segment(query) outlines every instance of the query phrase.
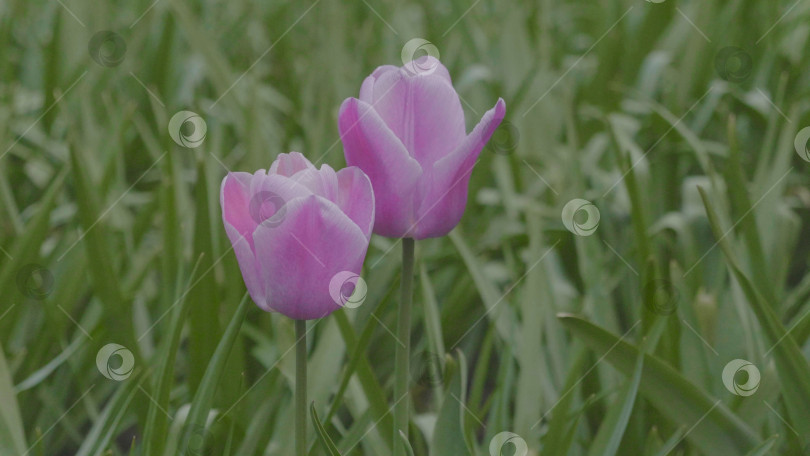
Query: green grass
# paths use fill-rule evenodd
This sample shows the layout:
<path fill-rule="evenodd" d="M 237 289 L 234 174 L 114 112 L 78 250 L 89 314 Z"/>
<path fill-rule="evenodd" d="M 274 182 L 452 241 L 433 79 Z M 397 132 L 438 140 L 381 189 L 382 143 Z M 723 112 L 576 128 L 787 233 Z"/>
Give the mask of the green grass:
<path fill-rule="evenodd" d="M 805 455 L 810 451 L 810 273 L 810 163 L 799 158 L 793 140 L 810 122 L 810 5 L 806 2 L 599 0 L 350 2 L 330 0 L 290 2 L 143 0 L 132 2 L 12 0 L 0 4 L 0 372 L 0 455 L 288 455 L 293 453 L 294 330 L 292 321 L 251 304 L 222 226 L 218 201 L 219 183 L 226 172 L 267 168 L 278 153 L 299 150 L 314 162 L 345 166 L 337 129 L 337 108 L 378 64 L 400 65 L 403 44 L 418 36 L 435 44 L 462 98 L 469 130 L 500 95 L 507 102 L 507 120 L 473 172 L 466 215 L 450 237 L 417 242 L 411 367 L 411 450 L 417 455 L 489 455 L 494 436 L 510 431 L 526 442 L 530 455 Z M 309 324 L 311 454 L 384 455 L 391 453 L 394 357 L 400 262 L 396 241 L 374 236 L 363 272 L 370 291 L 363 305 Z M 207 125 L 207 136 L 198 148 L 182 148 L 169 136 L 169 120 L 182 109 L 198 113 Z M 723 368 L 734 359 L 748 360 L 762 374 L 758 389 L 750 396 L 735 395 L 724 386 Z M 592 235 L 574 235 L 562 221 L 563 207 L 574 198 L 592 202 L 601 217 Z M 92 36 L 103 29 L 115 32 L 127 49 L 91 58 Z M 133 353 L 134 369 L 122 373 L 120 355 L 97 363 L 97 354 L 110 343 Z"/>

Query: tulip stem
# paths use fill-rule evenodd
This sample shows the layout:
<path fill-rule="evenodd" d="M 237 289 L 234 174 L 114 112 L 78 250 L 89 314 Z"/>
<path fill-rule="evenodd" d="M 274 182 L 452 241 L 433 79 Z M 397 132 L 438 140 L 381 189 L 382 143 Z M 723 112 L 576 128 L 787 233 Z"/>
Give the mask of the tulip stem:
<path fill-rule="evenodd" d="M 401 299 L 399 308 L 397 328 L 397 344 L 395 356 L 394 419 L 394 427 L 393 444 L 395 456 L 401 456 L 406 455 L 404 441 L 399 432 L 401 432 L 407 440 L 408 434 L 410 400 L 407 398 L 409 387 L 410 328 L 414 264 L 414 251 L 415 241 L 411 238 L 402 238 L 402 254 Z"/>
<path fill-rule="evenodd" d="M 306 408 L 307 396 L 307 355 L 306 332 L 306 320 L 295 320 L 296 350 L 296 379 L 295 394 L 295 437 L 296 456 L 306 456 L 306 416 L 307 412 Z"/>

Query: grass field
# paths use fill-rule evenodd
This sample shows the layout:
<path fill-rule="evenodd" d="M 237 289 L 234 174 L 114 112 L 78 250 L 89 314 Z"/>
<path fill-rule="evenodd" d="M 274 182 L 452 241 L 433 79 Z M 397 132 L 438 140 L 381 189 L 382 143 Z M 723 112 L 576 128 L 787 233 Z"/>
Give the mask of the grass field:
<path fill-rule="evenodd" d="M 810 188 L 810 2 L 796 1 L 645 0 L 229 1 L 140 0 L 125 2 L 6 0 L 0 11 L 0 456 L 135 455 L 292 455 L 293 451 L 294 322 L 245 302 L 245 286 L 222 224 L 218 188 L 226 172 L 265 169 L 281 152 L 302 151 L 313 163 L 345 167 L 337 125 L 338 107 L 379 64 L 403 65 L 403 46 L 416 37 L 432 42 L 462 99 L 469 129 L 501 96 L 508 114 L 473 172 L 465 217 L 448 237 L 418 241 L 413 321 L 410 444 L 414 455 L 709 455 L 810 455 Z M 362 305 L 309 323 L 309 397 L 321 425 L 310 427 L 311 455 L 326 455 L 325 435 L 343 455 L 388 455 L 392 452 L 394 359 L 400 264 L 398 241 L 374 236 L 363 269 L 369 293 Z"/>

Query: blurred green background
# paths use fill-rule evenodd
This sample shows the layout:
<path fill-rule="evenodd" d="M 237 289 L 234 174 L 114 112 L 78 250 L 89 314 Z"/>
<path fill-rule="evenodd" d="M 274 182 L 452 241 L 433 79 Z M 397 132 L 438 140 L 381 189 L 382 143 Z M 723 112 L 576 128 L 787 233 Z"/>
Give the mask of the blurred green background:
<path fill-rule="evenodd" d="M 799 1 L 640 0 L 432 1 L 156 1 L 8 0 L 0 2 L 0 347 L 0 455 L 292 455 L 293 322 L 250 305 L 243 323 L 237 310 L 246 291 L 221 223 L 217 192 L 225 172 L 267 168 L 278 153 L 299 150 L 314 162 L 345 166 L 337 129 L 337 108 L 379 64 L 401 65 L 404 43 L 419 37 L 435 45 L 463 101 L 469 130 L 501 95 L 507 102 L 507 117 L 473 172 L 466 215 L 450 237 L 417 242 L 417 275 L 413 332 L 411 445 L 415 455 L 518 455 L 566 455 L 810 455 L 810 370 L 808 366 L 810 215 L 807 140 L 810 136 L 810 3 Z M 396 242 L 375 236 L 363 272 L 370 291 L 363 305 L 310 324 L 310 398 L 322 423 L 321 434 L 309 429 L 313 455 L 328 454 L 322 442 L 328 435 L 343 455 L 390 455 L 395 316 L 400 262 Z M 184 147 L 170 135 L 170 119 L 181 110 L 200 116 L 208 131 L 198 147 Z M 516 434 L 502 449 L 494 437 L 503 431 Z M 195 138 L 190 124 L 175 134 Z"/>

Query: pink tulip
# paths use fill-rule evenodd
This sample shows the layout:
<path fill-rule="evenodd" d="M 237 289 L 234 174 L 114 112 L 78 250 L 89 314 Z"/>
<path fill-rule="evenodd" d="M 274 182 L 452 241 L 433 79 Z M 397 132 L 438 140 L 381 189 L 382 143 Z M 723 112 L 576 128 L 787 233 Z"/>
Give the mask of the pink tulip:
<path fill-rule="evenodd" d="M 372 182 L 377 204 L 374 232 L 387 237 L 408 237 L 420 239 L 446 235 L 459 223 L 465 209 L 470 176 L 479 154 L 505 115 L 505 102 L 500 98 L 493 108 L 486 112 L 470 134 L 466 134 L 464 113 L 446 68 L 434 57 L 423 57 L 400 68 L 389 66 L 379 67 L 362 83 L 359 99 L 351 98 L 344 101 L 339 111 L 339 129 L 348 166 L 357 166 L 367 173 Z"/>
<path fill-rule="evenodd" d="M 349 167 L 336 172 L 326 164 L 319 170 L 300 153 L 280 154 L 268 171 L 260 170 L 254 173 L 231 172 L 223 179 L 220 199 L 225 229 L 234 249 L 245 284 L 254 302 L 265 311 L 276 311 L 294 319 L 313 319 L 323 317 L 345 305 L 345 297 L 352 294 L 344 285 L 354 285 L 357 281 L 369 243 L 374 221 L 374 197 L 370 180 L 359 168 Z"/>

